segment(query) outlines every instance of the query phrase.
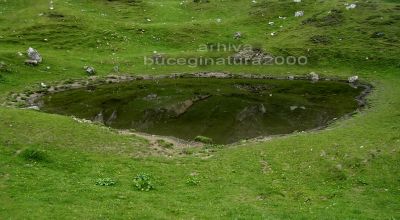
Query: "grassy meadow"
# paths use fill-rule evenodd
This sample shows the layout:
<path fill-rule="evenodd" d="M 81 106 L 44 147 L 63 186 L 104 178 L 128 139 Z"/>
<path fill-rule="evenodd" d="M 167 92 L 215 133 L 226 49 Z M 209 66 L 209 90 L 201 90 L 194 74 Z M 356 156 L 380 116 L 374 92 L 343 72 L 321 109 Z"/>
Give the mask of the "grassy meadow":
<path fill-rule="evenodd" d="M 396 0 L 358 0 L 356 8 L 347 10 L 345 3 L 354 3 L 340 0 L 325 1 L 303 0 L 299 3 L 288 0 L 213 0 L 196 2 L 188 0 L 53 0 L 53 5 L 46 0 L 0 0 L 0 103 L 5 103 L 11 94 L 40 88 L 40 84 L 87 78 L 83 65 L 95 66 L 98 77 L 112 74 L 147 75 L 206 72 L 249 73 L 285 77 L 290 75 L 303 76 L 314 71 L 322 76 L 343 79 L 356 75 L 363 81 L 373 85 L 373 91 L 368 97 L 368 106 L 350 118 L 339 120 L 323 130 L 296 133 L 261 142 L 242 142 L 230 146 L 209 145 L 198 147 L 170 149 L 163 153 L 146 139 L 94 124 L 80 123 L 70 117 L 0 105 L 0 219 L 400 219 L 400 2 Z M 221 50 L 200 51 L 199 47 L 206 45 L 211 48 L 229 44 L 254 45 L 275 56 L 307 56 L 308 65 L 275 65 L 261 66 L 203 65 L 199 66 L 179 65 L 144 65 L 144 57 L 151 57 L 155 52 L 170 57 L 226 57 L 232 55 L 233 51 Z M 43 57 L 43 62 L 35 67 L 24 64 L 28 47 L 36 48 Z M 304 17 L 294 17 L 295 11 L 304 11 Z M 234 39 L 235 32 L 242 32 L 241 39 Z M 143 188 L 143 182 L 151 184 L 151 188 Z M 146 182 L 148 175 L 152 183 Z"/>

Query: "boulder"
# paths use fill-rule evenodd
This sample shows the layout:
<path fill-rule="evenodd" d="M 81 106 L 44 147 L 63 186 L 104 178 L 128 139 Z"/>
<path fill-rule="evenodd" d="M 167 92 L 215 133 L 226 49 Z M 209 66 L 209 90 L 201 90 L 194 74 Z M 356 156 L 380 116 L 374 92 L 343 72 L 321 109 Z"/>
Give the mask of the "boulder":
<path fill-rule="evenodd" d="M 236 32 L 234 35 L 234 39 L 240 39 L 242 36 L 241 32 Z"/>
<path fill-rule="evenodd" d="M 348 78 L 348 82 L 350 83 L 354 83 L 358 82 L 359 78 L 358 76 L 352 76 Z"/>
<path fill-rule="evenodd" d="M 312 81 L 319 81 L 320 78 L 319 75 L 314 72 L 310 72 L 312 73 L 309 73 L 309 76 Z"/>
<path fill-rule="evenodd" d="M 95 75 L 96 73 L 96 72 L 95 68 L 94 68 L 90 66 L 84 66 L 84 69 L 88 75 Z"/>
<path fill-rule="evenodd" d="M 357 5 L 353 3 L 351 4 L 346 6 L 347 11 L 348 10 L 354 9 L 358 6 Z"/>
<path fill-rule="evenodd" d="M 29 47 L 27 51 L 27 54 L 29 58 L 29 60 L 36 61 L 37 65 L 38 64 L 42 62 L 42 57 L 38 52 L 36 49 Z"/>
<path fill-rule="evenodd" d="M 299 11 L 295 12 L 295 17 L 300 17 L 304 16 L 304 11 Z"/>

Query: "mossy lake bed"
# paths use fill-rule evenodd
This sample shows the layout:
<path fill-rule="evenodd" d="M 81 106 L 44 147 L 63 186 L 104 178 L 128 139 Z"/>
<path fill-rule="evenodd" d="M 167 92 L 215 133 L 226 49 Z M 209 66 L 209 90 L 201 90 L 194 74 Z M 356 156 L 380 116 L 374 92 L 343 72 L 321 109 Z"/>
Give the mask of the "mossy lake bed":
<path fill-rule="evenodd" d="M 230 78 L 226 79 L 212 78 L 159 78 L 161 79 L 141 80 L 89 86 L 52 93 L 43 96 L 39 101 L 41 110 L 45 112 L 72 116 L 93 121 L 117 129 L 126 129 L 149 134 L 174 137 L 187 141 L 192 141 L 199 137 L 207 137 L 217 144 L 229 144 L 248 139 L 294 133 L 324 127 L 329 123 L 341 117 L 357 110 L 360 106 L 360 97 L 366 86 L 356 86 L 343 82 L 328 80 L 316 82 L 305 80 L 258 79 Z"/>

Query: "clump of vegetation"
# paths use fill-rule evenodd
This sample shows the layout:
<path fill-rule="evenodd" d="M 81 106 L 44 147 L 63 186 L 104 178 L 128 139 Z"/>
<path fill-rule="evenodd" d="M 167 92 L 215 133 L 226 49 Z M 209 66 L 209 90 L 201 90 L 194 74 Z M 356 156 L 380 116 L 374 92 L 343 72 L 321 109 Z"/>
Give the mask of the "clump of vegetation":
<path fill-rule="evenodd" d="M 8 66 L 5 62 L 1 61 L 0 62 L 0 72 L 4 72 L 3 73 L 7 72 L 11 72 L 11 70 L 9 66 L 9 64 Z"/>
<path fill-rule="evenodd" d="M 186 184 L 192 186 L 196 186 L 200 184 L 200 180 L 198 176 L 196 175 L 192 175 L 188 177 L 186 181 Z"/>
<path fill-rule="evenodd" d="M 196 137 L 195 137 L 194 141 L 195 139 L 195 141 L 207 144 L 212 144 L 213 142 L 213 140 L 211 138 L 203 136 L 198 136 Z"/>
<path fill-rule="evenodd" d="M 194 148 L 183 148 L 182 150 L 182 154 L 187 155 L 193 155 L 196 151 L 196 149 Z"/>
<path fill-rule="evenodd" d="M 173 144 L 162 139 L 159 139 L 155 142 L 157 142 L 157 144 L 163 148 L 169 149 L 173 148 L 174 144 Z"/>
<path fill-rule="evenodd" d="M 332 26 L 340 24 L 343 22 L 344 18 L 341 10 L 340 10 L 332 9 L 327 16 L 325 16 L 321 17 L 317 15 L 315 15 L 312 17 L 303 21 L 303 24 L 310 24 L 319 27 L 328 26 Z"/>
<path fill-rule="evenodd" d="M 210 153 L 215 152 L 219 149 L 221 149 L 225 146 L 224 145 L 214 144 L 208 144 L 204 146 L 202 150 L 204 150 L 201 152 L 206 153 Z"/>
<path fill-rule="evenodd" d="M 330 43 L 331 41 L 329 37 L 324 35 L 315 35 L 311 37 L 310 40 L 312 43 L 317 44 L 323 44 L 325 45 Z"/>
<path fill-rule="evenodd" d="M 110 178 L 100 178 L 96 180 L 96 185 L 103 186 L 114 186 L 116 183 L 116 181 Z"/>
<path fill-rule="evenodd" d="M 211 1 L 207 0 L 193 0 L 194 3 L 208 3 Z"/>
<path fill-rule="evenodd" d="M 134 179 L 134 185 L 137 190 L 142 191 L 149 191 L 154 189 L 155 188 L 154 186 L 153 179 L 149 174 L 143 173 L 139 173 Z"/>
<path fill-rule="evenodd" d="M 46 152 L 41 150 L 30 148 L 26 148 L 28 149 L 24 149 L 21 153 L 20 156 L 24 159 L 28 161 L 41 162 L 48 162 L 49 160 L 48 156 Z"/>

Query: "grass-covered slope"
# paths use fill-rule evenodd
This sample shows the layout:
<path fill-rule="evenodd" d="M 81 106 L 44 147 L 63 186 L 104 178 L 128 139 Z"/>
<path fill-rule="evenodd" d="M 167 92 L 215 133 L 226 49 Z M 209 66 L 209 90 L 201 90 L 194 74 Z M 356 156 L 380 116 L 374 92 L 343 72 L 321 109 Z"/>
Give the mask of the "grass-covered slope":
<path fill-rule="evenodd" d="M 0 5 L 0 101 L 4 102 L 10 93 L 38 87 L 40 83 L 87 77 L 82 66 L 89 65 L 96 67 L 98 75 L 107 75 L 118 65 L 121 73 L 138 75 L 182 72 L 215 71 L 255 73 L 273 75 L 301 75 L 314 71 L 323 75 L 345 77 L 356 74 L 376 87 L 369 99 L 369 108 L 347 120 L 341 120 L 323 131 L 296 134 L 261 143 L 250 143 L 227 147 L 212 147 L 178 150 L 169 156 L 159 155 L 147 141 L 130 135 L 121 135 L 114 131 L 99 126 L 80 123 L 68 117 L 0 106 L 0 219 L 68 219 L 72 218 L 107 219 L 145 218 L 150 219 L 217 219 L 398 219 L 400 207 L 400 154 L 400 75 L 400 16 L 400 4 L 393 0 L 358 1 L 356 9 L 346 10 L 345 1 L 320 1 L 304 0 L 300 3 L 274 0 L 265 1 L 235 0 L 228 1 L 210 0 L 208 4 L 177 0 L 113 0 L 54 0 L 54 10 L 49 10 L 49 0 L 1 0 Z M 198 52 L 199 45 L 217 45 L 222 44 L 250 44 L 264 49 L 274 55 L 308 56 L 310 62 L 304 66 L 145 66 L 142 57 L 152 55 L 154 51 L 172 57 L 229 56 L 232 52 Z M 154 190 L 146 192 L 136 190 L 134 177 L 141 172 L 150 174 L 154 180 Z M 43 56 L 44 62 L 36 67 L 24 65 L 25 56 L 20 56 L 18 52 L 25 53 L 28 47 L 35 47 Z M 98 178 L 111 178 L 117 182 L 112 186 L 98 186 Z M 242 32 L 243 37 L 236 41 L 233 37 L 234 32 Z M 294 17 L 294 12 L 304 10 L 304 17 Z"/>

